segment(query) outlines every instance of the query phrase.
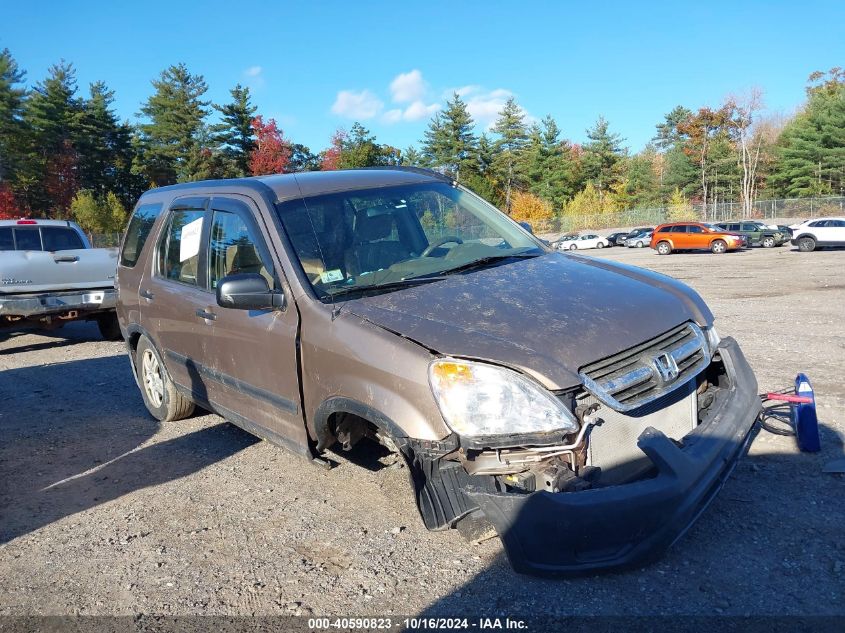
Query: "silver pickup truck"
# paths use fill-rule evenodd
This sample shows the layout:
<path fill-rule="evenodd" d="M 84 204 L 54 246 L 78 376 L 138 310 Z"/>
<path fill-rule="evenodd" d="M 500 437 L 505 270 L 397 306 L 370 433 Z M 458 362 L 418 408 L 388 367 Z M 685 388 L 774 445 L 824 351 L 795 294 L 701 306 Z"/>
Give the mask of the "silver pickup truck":
<path fill-rule="evenodd" d="M 94 249 L 78 225 L 70 221 L 22 219 L 0 221 L 0 331 L 25 327 L 55 329 L 72 320 L 95 320 L 103 337 L 108 340 L 119 340 L 121 335 L 115 314 L 115 292 L 114 283 L 117 261 L 117 249 Z"/>

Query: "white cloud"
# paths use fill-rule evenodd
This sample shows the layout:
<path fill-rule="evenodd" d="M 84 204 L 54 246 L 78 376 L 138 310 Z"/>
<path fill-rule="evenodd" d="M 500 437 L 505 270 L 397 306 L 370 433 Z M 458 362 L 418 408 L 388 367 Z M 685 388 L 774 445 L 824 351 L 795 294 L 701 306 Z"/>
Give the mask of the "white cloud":
<path fill-rule="evenodd" d="M 248 87 L 255 89 L 262 88 L 265 84 L 265 79 L 263 75 L 263 67 L 256 65 L 243 70 L 242 75 Z"/>
<path fill-rule="evenodd" d="M 436 112 L 440 109 L 440 105 L 436 103 L 426 105 L 422 100 L 416 100 L 408 106 L 402 115 L 402 118 L 407 121 L 417 121 L 430 118 Z"/>
<path fill-rule="evenodd" d="M 394 78 L 390 85 L 390 90 L 393 102 L 398 103 L 408 103 L 422 100 L 427 90 L 427 85 L 422 76 L 420 70 L 415 69 L 407 73 L 401 73 Z"/>
<path fill-rule="evenodd" d="M 343 90 L 337 93 L 337 97 L 331 109 L 333 113 L 350 119 L 365 120 L 370 119 L 378 115 L 383 109 L 383 102 L 378 97 L 368 90 L 357 91 Z"/>
<path fill-rule="evenodd" d="M 509 90 L 500 88 L 492 90 L 486 90 L 478 85 L 468 85 L 449 91 L 448 98 L 451 98 L 452 94 L 456 93 L 465 101 L 468 111 L 477 125 L 487 129 L 491 128 L 508 99 L 515 95 Z M 531 125 L 536 119 L 524 109 L 520 107 L 522 113 L 525 118 L 525 123 Z"/>
<path fill-rule="evenodd" d="M 413 101 L 406 109 L 397 108 L 386 111 L 381 118 L 382 122 L 389 124 L 394 124 L 402 121 L 413 122 L 429 118 L 442 107 L 438 103 L 427 104 L 421 100 Z"/>

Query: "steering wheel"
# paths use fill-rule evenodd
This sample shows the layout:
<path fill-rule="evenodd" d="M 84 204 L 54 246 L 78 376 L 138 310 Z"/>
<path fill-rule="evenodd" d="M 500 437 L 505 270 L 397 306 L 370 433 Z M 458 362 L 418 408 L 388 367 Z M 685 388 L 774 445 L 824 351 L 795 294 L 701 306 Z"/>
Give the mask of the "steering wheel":
<path fill-rule="evenodd" d="M 420 257 L 429 257 L 434 250 L 439 247 L 445 244 L 453 242 L 457 244 L 463 244 L 463 240 L 456 236 L 445 236 L 429 244 L 429 246 L 422 251 Z"/>

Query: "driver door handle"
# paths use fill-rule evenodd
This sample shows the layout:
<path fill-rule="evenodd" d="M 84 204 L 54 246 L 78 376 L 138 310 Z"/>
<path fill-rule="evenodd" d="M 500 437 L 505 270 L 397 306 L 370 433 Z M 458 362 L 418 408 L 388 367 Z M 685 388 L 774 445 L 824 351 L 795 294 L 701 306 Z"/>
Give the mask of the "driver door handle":
<path fill-rule="evenodd" d="M 210 320 L 216 320 L 216 314 L 201 309 L 197 309 L 195 314 L 199 317 Z"/>

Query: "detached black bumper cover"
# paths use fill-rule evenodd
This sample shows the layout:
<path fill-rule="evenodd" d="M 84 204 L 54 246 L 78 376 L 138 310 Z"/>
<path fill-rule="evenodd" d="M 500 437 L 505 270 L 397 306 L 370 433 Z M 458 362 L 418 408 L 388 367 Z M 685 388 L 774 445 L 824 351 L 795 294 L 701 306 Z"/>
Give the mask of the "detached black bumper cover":
<path fill-rule="evenodd" d="M 648 455 L 659 471 L 655 478 L 618 486 L 577 492 L 553 494 L 543 491 L 522 495 L 469 489 L 465 490 L 496 528 L 512 565 L 518 572 L 542 575 L 565 575 L 641 563 L 655 558 L 685 533 L 716 495 L 747 448 L 760 408 L 756 379 L 736 342 L 729 338 L 722 341 L 720 350 L 731 384 L 727 397 L 713 417 L 686 437 L 682 449 L 656 429 L 646 428 L 639 437 L 638 446 Z"/>

